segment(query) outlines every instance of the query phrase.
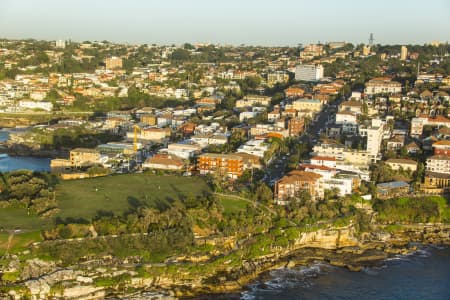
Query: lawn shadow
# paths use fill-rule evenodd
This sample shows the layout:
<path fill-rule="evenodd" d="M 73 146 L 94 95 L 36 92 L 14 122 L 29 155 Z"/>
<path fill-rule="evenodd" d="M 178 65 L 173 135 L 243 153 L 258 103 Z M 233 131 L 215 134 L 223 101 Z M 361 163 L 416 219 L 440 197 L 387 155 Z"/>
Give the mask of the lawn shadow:
<path fill-rule="evenodd" d="M 170 208 L 171 206 L 171 201 L 167 200 L 172 198 L 168 197 L 166 197 L 166 200 L 161 199 L 159 198 L 155 199 L 154 206 L 158 211 L 163 212 Z"/>
<path fill-rule="evenodd" d="M 56 217 L 55 219 L 55 223 L 56 225 L 61 224 L 66 224 L 64 225 L 71 224 L 90 224 L 89 220 L 86 219 L 81 217 L 76 218 L 74 217 L 68 217 L 64 219 L 60 217 Z"/>
<path fill-rule="evenodd" d="M 97 210 L 96 213 L 95 217 L 92 219 L 100 219 L 104 217 L 105 217 L 109 218 L 114 216 L 114 212 L 113 211 L 109 211 L 101 209 L 102 210 Z"/>

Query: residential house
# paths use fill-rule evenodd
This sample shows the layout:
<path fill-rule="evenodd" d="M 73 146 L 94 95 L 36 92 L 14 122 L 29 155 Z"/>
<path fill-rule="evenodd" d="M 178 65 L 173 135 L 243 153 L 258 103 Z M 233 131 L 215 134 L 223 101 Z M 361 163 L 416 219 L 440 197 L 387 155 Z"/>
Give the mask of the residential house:
<path fill-rule="evenodd" d="M 152 157 L 146 159 L 142 166 L 145 169 L 155 169 L 160 170 L 177 171 L 181 171 L 186 170 L 186 164 L 184 161 L 177 157 L 172 155 L 164 154 L 157 154 Z"/>
<path fill-rule="evenodd" d="M 441 155 L 450 156 L 450 140 L 440 140 L 442 141 L 438 141 L 432 144 L 432 146 L 434 150 L 434 154 L 437 155 Z"/>
<path fill-rule="evenodd" d="M 323 199 L 323 188 L 321 185 L 320 180 L 322 176 L 316 173 L 298 170 L 295 170 L 290 172 L 286 175 L 281 178 L 276 184 L 275 189 L 275 193 L 278 204 L 286 204 L 286 201 L 288 198 L 295 197 L 299 192 L 304 191 L 310 194 L 313 199 Z"/>
<path fill-rule="evenodd" d="M 415 154 L 419 153 L 421 149 L 419 145 L 416 142 L 412 141 L 412 142 L 408 144 L 405 146 L 408 153 L 409 154 Z"/>
<path fill-rule="evenodd" d="M 279 109 L 280 108 L 274 108 L 274 110 L 268 113 L 267 118 L 268 116 L 268 121 L 270 122 L 274 122 L 281 117 L 281 113 Z"/>
<path fill-rule="evenodd" d="M 386 144 L 387 150 L 396 151 L 400 150 L 404 145 L 405 141 L 405 136 L 403 135 L 395 135 L 395 136 L 388 140 Z"/>
<path fill-rule="evenodd" d="M 271 102 L 271 97 L 258 95 L 248 95 L 243 98 L 244 99 L 237 100 L 235 105 L 236 107 L 237 108 L 250 107 L 257 106 L 269 106 Z"/>
<path fill-rule="evenodd" d="M 303 98 L 305 99 L 300 99 L 293 101 L 292 106 L 295 110 L 300 111 L 305 111 L 303 110 L 315 112 L 320 112 L 322 108 L 322 103 L 320 100 L 312 99 L 307 99 Z"/>
<path fill-rule="evenodd" d="M 301 88 L 297 87 L 290 87 L 284 90 L 284 92 L 286 97 L 289 98 L 299 98 L 303 96 L 305 92 L 305 90 Z"/>
<path fill-rule="evenodd" d="M 363 102 L 354 100 L 349 100 L 341 103 L 339 110 L 341 112 L 351 112 L 355 114 L 362 114 L 363 112 Z"/>
<path fill-rule="evenodd" d="M 393 170 L 408 170 L 412 172 L 416 171 L 417 169 L 417 162 L 413 160 L 409 159 L 388 159 L 385 163 Z"/>

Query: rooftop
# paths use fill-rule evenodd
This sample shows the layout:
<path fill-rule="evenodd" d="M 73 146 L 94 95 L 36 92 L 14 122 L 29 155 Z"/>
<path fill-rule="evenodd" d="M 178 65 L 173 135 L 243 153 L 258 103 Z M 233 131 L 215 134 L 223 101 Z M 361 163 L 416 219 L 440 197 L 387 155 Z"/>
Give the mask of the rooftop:
<path fill-rule="evenodd" d="M 413 160 L 409 159 L 396 159 L 392 158 L 394 159 L 389 159 L 385 162 L 388 163 L 406 164 L 417 165 L 417 162 Z"/>
<path fill-rule="evenodd" d="M 377 184 L 378 189 L 379 188 L 388 189 L 400 188 L 409 187 L 409 185 L 407 182 L 401 181 L 391 181 L 393 182 L 388 182 Z"/>

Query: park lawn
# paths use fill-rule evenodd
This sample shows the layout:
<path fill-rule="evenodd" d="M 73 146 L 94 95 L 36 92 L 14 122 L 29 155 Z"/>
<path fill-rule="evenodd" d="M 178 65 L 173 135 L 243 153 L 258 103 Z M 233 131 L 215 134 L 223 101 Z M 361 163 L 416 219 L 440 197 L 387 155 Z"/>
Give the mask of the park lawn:
<path fill-rule="evenodd" d="M 48 219 L 43 219 L 36 215 L 28 215 L 26 209 L 22 208 L 11 208 L 0 208 L 0 229 L 11 230 L 18 229 L 26 231 L 30 230 L 34 230 L 37 228 L 47 228 L 52 225 L 52 220 Z"/>
<path fill-rule="evenodd" d="M 221 204 L 224 209 L 224 214 L 231 213 L 237 213 L 241 211 L 245 211 L 249 203 L 245 201 L 230 197 L 228 197 L 220 195 L 216 195 Z"/>
<path fill-rule="evenodd" d="M 13 235 L 9 244 L 9 253 L 16 253 L 20 251 L 26 250 L 31 244 L 42 241 L 43 239 L 39 230 L 37 231 L 33 231 L 21 233 L 16 233 Z M 8 242 L 10 234 L 6 232 L 0 232 L 0 255 L 4 254 L 8 247 Z"/>
<path fill-rule="evenodd" d="M 69 219 L 83 219 L 88 221 L 94 217 L 104 214 L 108 214 L 121 215 L 126 212 L 134 210 L 138 207 L 143 206 L 151 207 L 163 210 L 171 206 L 174 201 L 182 200 L 186 197 L 201 197 L 212 192 L 202 177 L 185 177 L 173 175 L 161 176 L 145 173 L 139 174 L 132 174 L 118 175 L 60 182 L 56 187 L 56 196 L 60 210 L 58 216 L 64 220 Z"/>

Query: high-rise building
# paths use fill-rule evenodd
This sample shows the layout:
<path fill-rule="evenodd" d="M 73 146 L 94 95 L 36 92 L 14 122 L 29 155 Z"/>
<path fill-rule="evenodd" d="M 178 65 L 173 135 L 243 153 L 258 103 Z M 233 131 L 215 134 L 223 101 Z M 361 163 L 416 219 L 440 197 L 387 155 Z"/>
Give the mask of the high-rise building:
<path fill-rule="evenodd" d="M 322 65 L 311 65 L 301 64 L 303 65 L 298 65 L 296 66 L 295 75 L 295 80 L 300 81 L 319 81 L 323 78 L 324 74 L 324 69 Z"/>
<path fill-rule="evenodd" d="M 60 48 L 64 49 L 66 45 L 66 42 L 63 40 L 56 40 L 55 42 L 55 46 L 56 48 Z"/>
<path fill-rule="evenodd" d="M 406 60 L 408 52 L 408 50 L 406 46 L 401 46 L 400 59 L 401 60 Z"/>
<path fill-rule="evenodd" d="M 381 148 L 381 145 L 383 137 L 383 128 L 385 124 L 382 120 L 378 119 L 372 119 L 372 125 L 366 128 L 361 128 L 360 131 L 362 134 L 367 136 L 367 145 L 366 150 L 373 162 L 379 161 L 379 156 Z"/>
<path fill-rule="evenodd" d="M 112 56 L 113 57 L 106 58 L 105 61 L 106 69 L 109 70 L 118 69 L 122 68 L 122 59 L 118 57 Z"/>

